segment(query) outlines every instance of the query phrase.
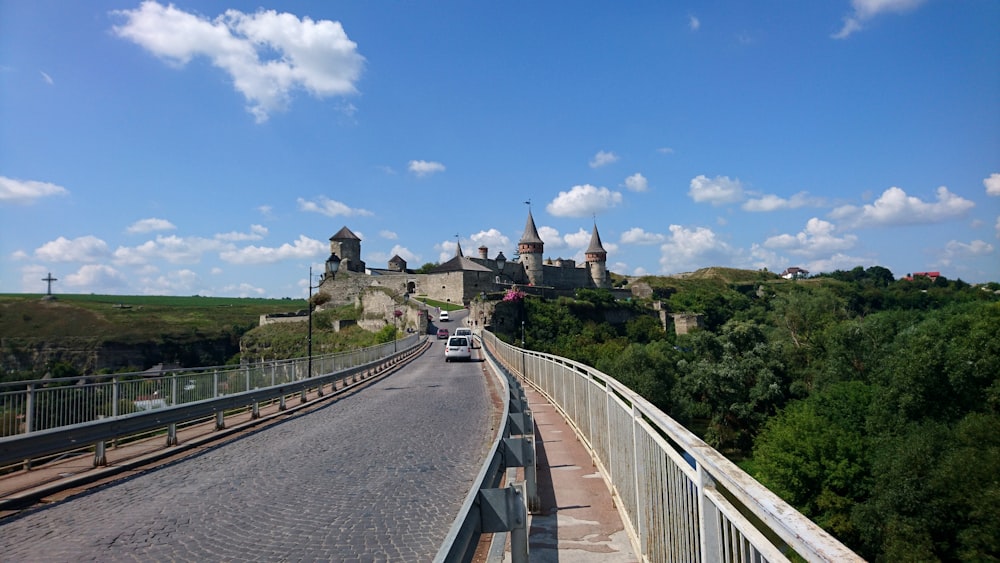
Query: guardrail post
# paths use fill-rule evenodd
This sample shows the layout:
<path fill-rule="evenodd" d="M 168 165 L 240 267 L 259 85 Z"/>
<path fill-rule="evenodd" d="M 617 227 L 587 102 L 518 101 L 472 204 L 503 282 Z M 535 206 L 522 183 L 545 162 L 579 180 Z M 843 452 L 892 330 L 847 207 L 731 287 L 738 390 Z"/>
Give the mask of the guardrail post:
<path fill-rule="evenodd" d="M 36 397 L 36 384 L 31 382 L 28 386 L 28 391 L 26 400 L 25 427 L 25 433 L 31 433 L 34 428 L 35 409 Z"/>
<path fill-rule="evenodd" d="M 168 447 L 178 445 L 177 432 L 177 427 L 176 423 L 171 423 L 168 425 L 167 436 L 167 440 L 166 444 Z"/>
<path fill-rule="evenodd" d="M 219 394 L 219 377 L 218 370 L 213 370 L 213 398 L 218 398 Z"/>
<path fill-rule="evenodd" d="M 106 444 L 103 440 L 95 443 L 95 455 L 93 464 L 95 468 L 96 467 L 107 466 L 106 451 Z"/>
<path fill-rule="evenodd" d="M 481 529 L 483 533 L 511 532 L 511 563 L 527 563 L 529 559 L 527 516 L 523 483 L 513 483 L 502 489 L 480 489 L 479 494 L 479 504 Z"/>
<path fill-rule="evenodd" d="M 698 478 L 697 490 L 699 508 L 698 512 L 701 544 L 701 561 L 722 561 L 720 534 L 719 530 L 720 524 L 719 513 L 717 508 L 705 493 L 705 489 L 714 487 L 715 483 L 711 476 L 705 472 L 702 466 L 698 464 L 697 472 Z"/>
<path fill-rule="evenodd" d="M 221 410 L 216 412 L 216 420 L 215 424 L 216 430 L 221 430 L 225 429 L 224 415 L 224 411 Z"/>
<path fill-rule="evenodd" d="M 112 416 L 118 416 L 120 391 L 119 388 L 119 381 L 117 376 L 112 378 Z"/>
<path fill-rule="evenodd" d="M 252 412 L 251 417 L 252 419 L 256 419 L 260 418 L 260 405 L 259 401 L 254 401 L 252 405 Z"/>

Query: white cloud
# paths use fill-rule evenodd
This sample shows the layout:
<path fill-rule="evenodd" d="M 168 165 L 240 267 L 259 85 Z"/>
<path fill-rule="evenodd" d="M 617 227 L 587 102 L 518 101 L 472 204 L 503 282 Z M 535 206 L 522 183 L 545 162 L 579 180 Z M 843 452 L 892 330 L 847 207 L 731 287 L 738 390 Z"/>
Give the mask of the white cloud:
<path fill-rule="evenodd" d="M 989 177 L 983 180 L 983 184 L 986 189 L 986 193 L 991 196 L 1000 196 L 1000 173 L 992 173 Z"/>
<path fill-rule="evenodd" d="M 0 176 L 0 203 L 25 204 L 30 204 L 44 197 L 69 195 L 69 191 L 62 187 L 51 183 L 27 180 L 19 180 Z"/>
<path fill-rule="evenodd" d="M 43 80 L 49 85 L 54 85 L 54 81 L 50 75 L 43 71 L 39 71 L 41 75 Z"/>
<path fill-rule="evenodd" d="M 649 272 L 644 268 L 640 266 L 634 269 L 632 273 L 633 276 L 644 276 L 648 275 Z"/>
<path fill-rule="evenodd" d="M 757 198 L 749 199 L 740 206 L 743 210 L 751 212 L 767 212 L 785 209 L 794 209 L 810 205 L 818 206 L 821 203 L 819 199 L 810 198 L 807 192 L 800 192 L 787 199 L 771 194 L 767 194 Z"/>
<path fill-rule="evenodd" d="M 976 204 L 952 193 L 946 187 L 942 186 L 936 190 L 937 202 L 928 204 L 916 197 L 908 196 L 905 191 L 897 187 L 888 188 L 873 204 L 867 204 L 862 207 L 847 205 L 836 208 L 829 214 L 835 219 L 840 220 L 851 227 L 863 227 L 897 225 L 909 225 L 935 223 L 961 216 Z"/>
<path fill-rule="evenodd" d="M 445 171 L 446 167 L 441 162 L 418 160 L 410 160 L 408 166 L 408 170 L 412 173 L 419 177 L 430 175 L 436 173 Z"/>
<path fill-rule="evenodd" d="M 565 243 L 561 235 L 557 229 L 547 226 L 542 226 L 537 228 L 539 236 L 544 243 L 547 249 L 557 249 L 565 247 Z"/>
<path fill-rule="evenodd" d="M 849 234 L 839 238 L 834 235 L 836 228 L 832 223 L 816 218 L 810 218 L 804 230 L 794 235 L 784 234 L 768 238 L 764 243 L 765 247 L 785 250 L 792 254 L 807 257 L 816 257 L 852 248 L 857 244 L 857 236 Z"/>
<path fill-rule="evenodd" d="M 712 230 L 705 227 L 698 227 L 690 229 L 677 225 L 669 225 L 670 234 L 667 242 L 661 246 L 661 256 L 659 261 L 662 273 L 672 273 L 695 270 L 699 268 L 730 263 L 738 256 L 739 252 L 721 239 Z"/>
<path fill-rule="evenodd" d="M 126 229 L 126 232 L 131 234 L 142 233 L 147 233 L 157 231 L 175 230 L 176 226 L 169 221 L 164 219 L 154 218 L 147 218 L 135 222 Z"/>
<path fill-rule="evenodd" d="M 438 262 L 443 263 L 456 257 L 457 241 L 447 240 L 435 245 L 435 249 L 439 250 Z"/>
<path fill-rule="evenodd" d="M 393 246 L 390 252 L 390 257 L 397 255 L 405 260 L 409 263 L 413 263 L 414 264 L 420 260 L 420 255 L 414 253 L 404 246 L 398 244 Z"/>
<path fill-rule="evenodd" d="M 350 40 L 339 22 L 327 20 L 316 21 L 270 10 L 247 14 L 231 9 L 213 20 L 153 1 L 144 1 L 138 9 L 112 12 L 123 19 L 125 24 L 112 27 L 115 34 L 133 42 L 173 65 L 182 67 L 195 57 L 203 56 L 232 77 L 234 86 L 248 101 L 248 111 L 254 115 L 258 123 L 266 121 L 271 113 L 282 110 L 288 105 L 292 92 L 302 89 L 319 98 L 356 93 L 356 84 L 363 69 L 365 59 L 357 51 L 357 44 Z"/>
<path fill-rule="evenodd" d="M 343 203 L 335 200 L 330 199 L 324 196 L 319 196 L 316 201 L 310 201 L 303 198 L 296 198 L 300 211 L 311 212 L 316 212 L 330 217 L 345 216 L 371 216 L 373 212 L 363 209 L 354 209 Z"/>
<path fill-rule="evenodd" d="M 593 158 L 589 162 L 589 166 L 592 168 L 598 168 L 615 162 L 619 160 L 619 158 L 614 152 L 601 150 L 597 152 Z"/>
<path fill-rule="evenodd" d="M 672 154 L 675 152 L 673 148 L 667 147 L 662 147 L 657 149 L 657 153 L 658 152 L 662 154 Z"/>
<path fill-rule="evenodd" d="M 996 238 L 1000 238 L 1000 216 L 998 216 L 997 219 L 995 226 L 996 236 Z"/>
<path fill-rule="evenodd" d="M 66 284 L 81 292 L 101 293 L 125 288 L 129 285 L 126 276 L 114 268 L 103 264 L 88 264 L 81 267 L 76 273 L 70 274 L 65 277 Z"/>
<path fill-rule="evenodd" d="M 392 231 L 388 230 L 383 230 L 379 233 L 382 238 L 389 240 L 398 240 L 398 234 Z"/>
<path fill-rule="evenodd" d="M 388 252 L 375 251 L 369 254 L 366 262 L 370 267 L 381 268 L 387 267 L 390 259 L 396 255 L 406 260 L 409 268 L 420 267 L 421 256 L 412 252 L 407 247 L 397 244 Z"/>
<path fill-rule="evenodd" d="M 575 253 L 571 256 L 577 263 L 581 263 L 585 261 L 585 250 L 589 245 L 592 235 L 591 231 L 580 228 L 577 232 L 568 233 L 562 237 L 563 244 L 557 248 L 567 248 Z M 604 248 L 609 254 L 614 254 L 618 249 L 617 244 L 606 242 L 602 242 Z"/>
<path fill-rule="evenodd" d="M 690 14 L 688 24 L 690 30 L 695 31 L 699 30 L 701 25 L 699 19 L 693 15 Z"/>
<path fill-rule="evenodd" d="M 703 175 L 699 175 L 691 180 L 688 195 L 696 202 L 705 202 L 715 205 L 738 202 L 744 199 L 743 187 L 740 181 L 731 179 L 727 176 L 717 176 L 712 180 Z"/>
<path fill-rule="evenodd" d="M 620 241 L 623 244 L 632 244 L 643 245 L 660 244 L 666 241 L 666 236 L 656 233 L 648 232 L 638 227 L 634 227 L 621 234 Z"/>
<path fill-rule="evenodd" d="M 257 207 L 257 211 L 265 218 L 271 218 L 273 210 L 272 206 L 268 205 L 261 205 Z"/>
<path fill-rule="evenodd" d="M 139 265 L 158 260 L 166 260 L 171 263 L 196 263 L 200 261 L 203 254 L 231 248 L 232 245 L 219 240 L 196 237 L 179 237 L 174 235 L 162 236 L 133 247 L 120 246 L 113 252 L 113 259 L 116 264 L 124 264 Z"/>
<path fill-rule="evenodd" d="M 844 24 L 840 31 L 830 36 L 837 39 L 843 39 L 862 29 L 864 23 L 881 14 L 888 13 L 902 13 L 914 9 L 924 3 L 924 0 L 851 0 L 853 11 L 844 18 Z"/>
<path fill-rule="evenodd" d="M 850 270 L 857 266 L 868 267 L 878 265 L 876 260 L 870 258 L 856 257 L 851 256 L 841 253 L 837 253 L 829 257 L 811 261 L 803 266 L 813 275 L 823 272 L 832 272 L 836 270 Z"/>
<path fill-rule="evenodd" d="M 564 235 L 563 239 L 568 247 L 575 249 L 579 249 L 586 248 L 589 244 L 591 237 L 591 233 L 581 228 L 577 232 Z"/>
<path fill-rule="evenodd" d="M 61 236 L 54 240 L 46 243 L 34 251 L 34 255 L 38 259 L 49 262 L 97 262 L 109 257 L 109 248 L 105 241 L 91 235 L 69 239 Z"/>
<path fill-rule="evenodd" d="M 243 298 L 248 297 L 259 297 L 265 295 L 265 290 L 246 282 L 237 284 L 224 286 L 221 291 L 225 294 Z"/>
<path fill-rule="evenodd" d="M 183 294 L 187 295 L 203 293 L 200 279 L 196 272 L 188 269 L 182 269 L 154 278 L 143 278 L 140 280 L 141 288 L 141 292 L 148 295 L 160 295 Z"/>
<path fill-rule="evenodd" d="M 257 224 L 252 224 L 250 227 L 250 232 L 246 233 L 237 232 L 221 233 L 214 235 L 217 240 L 230 242 L 251 241 L 260 240 L 268 234 L 269 230 L 264 226 Z"/>
<path fill-rule="evenodd" d="M 648 181 L 642 174 L 638 172 L 626 178 L 624 183 L 627 189 L 634 192 L 646 192 L 649 188 Z"/>
<path fill-rule="evenodd" d="M 612 191 L 604 187 L 597 187 L 587 184 L 574 186 L 567 192 L 560 192 L 556 198 L 545 207 L 551 215 L 563 217 L 582 217 L 605 211 L 621 203 L 622 199 L 622 193 Z"/>
<path fill-rule="evenodd" d="M 323 255 L 328 251 L 329 245 L 323 242 L 300 235 L 298 239 L 291 244 L 286 243 L 277 248 L 271 247 L 263 247 L 252 245 L 238 249 L 222 251 L 219 256 L 223 261 L 234 264 L 268 264 L 290 259 L 308 259 Z"/>
<path fill-rule="evenodd" d="M 489 250 L 489 254 L 494 258 L 498 252 L 505 250 L 509 253 L 512 248 L 512 243 L 508 237 L 495 228 L 473 234 L 470 238 L 476 246 L 478 251 L 478 246 L 486 246 Z"/>
<path fill-rule="evenodd" d="M 963 261 L 971 257 L 988 255 L 993 253 L 994 247 L 990 244 L 981 240 L 974 240 L 969 243 L 952 240 L 946 244 L 940 259 L 941 265 L 949 266 L 958 261 Z"/>

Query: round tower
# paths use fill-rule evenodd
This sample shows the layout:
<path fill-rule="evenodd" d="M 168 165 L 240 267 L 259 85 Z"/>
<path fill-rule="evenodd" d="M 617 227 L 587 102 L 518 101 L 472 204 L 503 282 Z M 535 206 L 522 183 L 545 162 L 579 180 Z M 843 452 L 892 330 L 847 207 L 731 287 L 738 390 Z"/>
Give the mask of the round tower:
<path fill-rule="evenodd" d="M 530 209 L 529 212 L 525 230 L 518 244 L 519 259 L 524 268 L 530 284 L 537 286 L 542 285 L 543 281 L 543 250 L 544 244 L 538 234 Z"/>
<path fill-rule="evenodd" d="M 585 252 L 585 259 L 587 263 L 591 279 L 595 287 L 600 288 L 606 288 L 610 287 L 610 283 L 606 267 L 607 253 L 602 244 L 595 222 L 590 243 Z"/>

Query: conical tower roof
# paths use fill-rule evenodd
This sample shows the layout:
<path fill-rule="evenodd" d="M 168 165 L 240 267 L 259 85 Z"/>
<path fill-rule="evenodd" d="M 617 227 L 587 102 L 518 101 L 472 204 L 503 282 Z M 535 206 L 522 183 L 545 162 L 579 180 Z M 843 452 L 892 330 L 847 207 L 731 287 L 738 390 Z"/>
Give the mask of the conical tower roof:
<path fill-rule="evenodd" d="M 607 253 L 603 246 L 595 223 L 593 228 L 592 235 L 589 246 L 585 251 L 586 254 L 602 254 L 606 256 Z"/>
<path fill-rule="evenodd" d="M 356 240 L 360 241 L 361 239 L 356 235 L 345 225 L 342 229 L 328 239 L 332 241 L 341 240 Z"/>
<path fill-rule="evenodd" d="M 534 244 L 544 244 L 540 237 L 536 228 L 530 208 L 525 229 L 519 244 L 523 244 L 527 243 Z"/>
<path fill-rule="evenodd" d="M 460 242 L 457 238 L 456 240 L 456 252 L 455 256 L 458 257 L 462 257 L 465 255 L 464 254 L 461 247 Z"/>

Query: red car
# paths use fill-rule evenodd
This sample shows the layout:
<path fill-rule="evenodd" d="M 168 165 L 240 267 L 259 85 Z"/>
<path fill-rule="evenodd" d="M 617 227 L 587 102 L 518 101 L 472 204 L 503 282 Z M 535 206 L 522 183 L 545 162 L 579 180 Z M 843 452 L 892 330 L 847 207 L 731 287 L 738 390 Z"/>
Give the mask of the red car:
<path fill-rule="evenodd" d="M 437 332 L 437 338 L 440 339 L 446 339 L 449 337 L 449 333 L 448 329 L 443 328 L 439 328 Z"/>

